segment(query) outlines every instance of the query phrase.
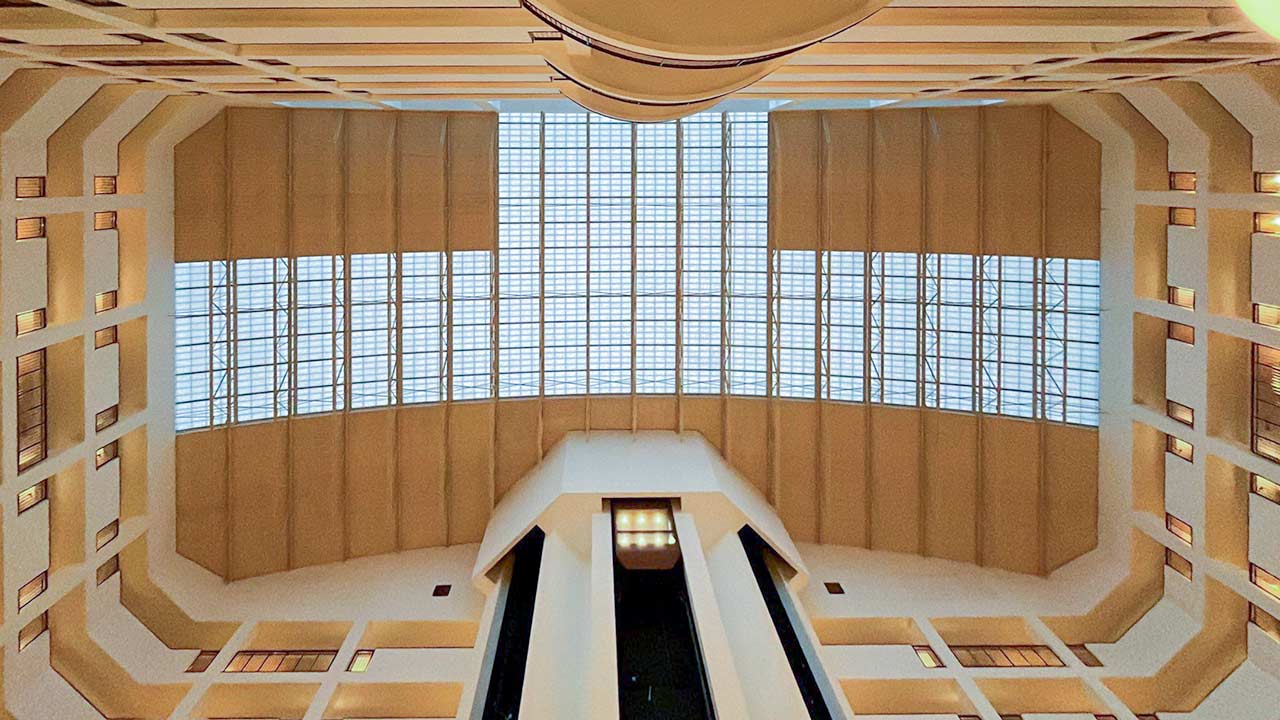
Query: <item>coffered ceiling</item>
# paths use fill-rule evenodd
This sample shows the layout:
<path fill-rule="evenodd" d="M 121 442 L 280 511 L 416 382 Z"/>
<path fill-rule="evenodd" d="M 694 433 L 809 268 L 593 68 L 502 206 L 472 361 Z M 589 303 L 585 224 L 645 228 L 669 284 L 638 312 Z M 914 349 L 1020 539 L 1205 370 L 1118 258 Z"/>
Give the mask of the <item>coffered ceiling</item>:
<path fill-rule="evenodd" d="M 238 104 L 281 102 L 339 102 L 395 107 L 398 101 L 474 101 L 570 97 L 584 104 L 664 106 L 652 116 L 673 114 L 717 98 L 910 102 L 923 99 L 1043 101 L 1059 95 L 1197 74 L 1239 65 L 1280 61 L 1280 44 L 1254 27 L 1231 0 L 919 0 L 812 2 L 853 23 L 818 42 L 796 40 L 794 31 L 784 51 L 730 56 L 721 42 L 710 57 L 722 58 L 720 68 L 682 67 L 671 46 L 648 53 L 621 44 L 606 31 L 573 26 L 554 10 L 583 2 L 491 0 L 122 0 L 0 0 L 0 53 L 24 65 L 61 64 L 109 74 L 124 81 L 162 83 L 185 92 L 219 94 Z M 733 36 L 733 15 L 708 23 L 719 36 Z M 745 34 L 762 24 L 742 22 Z"/>

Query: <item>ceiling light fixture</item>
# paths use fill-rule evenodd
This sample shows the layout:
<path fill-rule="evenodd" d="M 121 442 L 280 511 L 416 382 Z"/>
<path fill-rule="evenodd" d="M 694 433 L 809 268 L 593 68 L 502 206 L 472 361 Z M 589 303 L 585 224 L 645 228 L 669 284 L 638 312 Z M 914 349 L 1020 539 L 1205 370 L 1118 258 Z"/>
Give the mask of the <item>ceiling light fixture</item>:
<path fill-rule="evenodd" d="M 1275 0 L 1237 0 L 1240 7 L 1249 18 L 1263 30 L 1273 36 L 1280 38 L 1280 3 L 1276 3 Z"/>

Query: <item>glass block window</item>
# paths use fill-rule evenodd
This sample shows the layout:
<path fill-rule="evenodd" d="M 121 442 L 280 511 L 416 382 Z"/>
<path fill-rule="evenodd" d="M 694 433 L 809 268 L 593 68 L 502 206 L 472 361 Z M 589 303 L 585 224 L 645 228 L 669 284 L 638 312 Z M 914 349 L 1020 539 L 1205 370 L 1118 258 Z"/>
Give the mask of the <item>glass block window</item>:
<path fill-rule="evenodd" d="M 396 401 L 397 299 L 396 281 L 398 258 L 392 253 L 352 255 L 351 260 L 351 408 L 356 409 L 390 405 Z"/>
<path fill-rule="evenodd" d="M 227 423 L 230 392 L 230 348 L 229 343 L 230 275 L 229 263 L 222 261 L 175 264 L 175 426 L 178 432 Z"/>
<path fill-rule="evenodd" d="M 485 251 L 452 252 L 451 263 L 451 281 L 450 314 L 452 399 L 457 400 L 484 399 L 492 396 L 492 367 L 493 363 L 492 340 L 493 331 L 492 274 L 492 253 Z"/>
<path fill-rule="evenodd" d="M 826 365 L 824 397 L 832 400 L 852 402 L 864 402 L 866 389 L 864 366 L 865 354 L 865 263 L 867 256 L 864 252 L 832 251 L 823 254 L 824 264 L 823 280 L 826 286 L 823 305 L 826 339 L 824 347 L 824 361 Z"/>
<path fill-rule="evenodd" d="M 921 256 L 910 253 L 878 253 L 872 253 L 868 279 L 871 289 L 871 306 L 868 345 L 870 356 L 870 401 L 883 404 L 912 406 L 920 404 L 920 276 Z"/>
<path fill-rule="evenodd" d="M 448 322 L 445 314 L 447 291 L 443 252 L 408 252 L 401 256 L 402 319 L 401 347 L 402 403 L 441 402 L 446 396 L 444 381 L 447 376 L 445 366 Z"/>
<path fill-rule="evenodd" d="M 774 253 L 774 339 L 774 393 L 780 397 L 816 399 L 817 328 L 815 296 L 817 280 L 817 254 L 813 251 L 784 251 Z"/>
<path fill-rule="evenodd" d="M 728 172 L 726 234 L 727 253 L 726 350 L 727 392 L 734 395 L 763 396 L 767 392 L 768 284 L 767 214 L 768 210 L 768 130 L 767 115 L 763 113 L 728 113 L 727 118 L 728 146 L 725 154 Z"/>
<path fill-rule="evenodd" d="M 681 175 L 680 179 L 681 239 L 680 297 L 681 307 L 681 388 L 685 394 L 721 394 L 722 317 L 722 286 L 725 200 L 724 165 L 725 117 L 718 114 L 701 114 L 680 122 Z"/>
<path fill-rule="evenodd" d="M 342 409 L 345 405 L 346 342 L 345 285 L 346 259 L 341 256 L 309 256 L 294 259 L 296 283 L 294 307 L 296 328 L 295 345 L 295 363 L 294 412 L 298 414 L 329 412 Z"/>
<path fill-rule="evenodd" d="M 632 268 L 634 183 L 632 170 L 634 145 L 632 124 L 592 115 L 588 125 L 588 242 L 589 392 L 597 394 L 627 394 L 631 393 L 632 343 Z"/>

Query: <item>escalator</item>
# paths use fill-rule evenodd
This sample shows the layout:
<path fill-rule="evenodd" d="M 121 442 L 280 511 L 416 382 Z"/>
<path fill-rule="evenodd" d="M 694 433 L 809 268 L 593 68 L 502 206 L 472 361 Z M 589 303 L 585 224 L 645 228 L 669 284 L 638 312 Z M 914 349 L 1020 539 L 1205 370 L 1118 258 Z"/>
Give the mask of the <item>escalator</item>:
<path fill-rule="evenodd" d="M 615 601 L 618 659 L 620 720 L 714 720 L 715 716 L 704 669 L 682 564 L 669 569 L 628 569 L 615 562 Z"/>
<path fill-rule="evenodd" d="M 543 547 L 545 536 L 542 530 L 535 527 L 512 549 L 513 563 L 511 579 L 503 606 L 501 623 L 488 684 L 482 720 L 515 720 L 519 717 Z"/>

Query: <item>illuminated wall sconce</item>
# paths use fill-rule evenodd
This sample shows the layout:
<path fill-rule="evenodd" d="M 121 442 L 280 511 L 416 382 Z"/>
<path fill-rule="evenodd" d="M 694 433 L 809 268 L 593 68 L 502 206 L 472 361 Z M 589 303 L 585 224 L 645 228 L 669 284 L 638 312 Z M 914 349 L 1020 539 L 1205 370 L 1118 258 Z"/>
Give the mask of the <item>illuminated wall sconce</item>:
<path fill-rule="evenodd" d="M 1254 215 L 1255 232 L 1265 234 L 1280 235 L 1280 213 L 1260 212 Z"/>
<path fill-rule="evenodd" d="M 1179 554 L 1166 547 L 1165 554 L 1165 565 L 1170 568 L 1189 581 L 1193 580 L 1193 567 L 1191 562 Z"/>
<path fill-rule="evenodd" d="M 101 585 L 120 571 L 119 555 L 115 555 L 97 568 L 96 575 L 97 585 Z"/>
<path fill-rule="evenodd" d="M 1255 174 L 1255 191 L 1259 193 L 1270 194 L 1280 194 L 1280 172 L 1259 172 Z"/>
<path fill-rule="evenodd" d="M 112 326 L 95 331 L 95 349 L 99 349 L 116 343 L 118 339 L 118 331 L 116 326 Z"/>
<path fill-rule="evenodd" d="M 1170 190 L 1176 191 L 1193 193 L 1197 191 L 1197 174 L 1193 172 L 1170 172 L 1169 179 Z"/>
<path fill-rule="evenodd" d="M 367 649 L 365 650 L 357 650 L 347 668 L 347 672 L 358 673 L 366 673 L 374 655 L 374 650 Z"/>
<path fill-rule="evenodd" d="M 929 646 L 913 646 L 913 649 L 920 661 L 922 666 L 928 669 L 935 669 L 944 667 L 944 665 L 934 651 Z"/>
<path fill-rule="evenodd" d="M 1195 345 L 1195 329 L 1193 326 L 1168 320 L 1167 325 L 1167 338 L 1173 340 L 1190 345 Z"/>
<path fill-rule="evenodd" d="M 1268 636 L 1275 641 L 1280 642 L 1280 620 L 1255 605 L 1250 603 L 1250 622 L 1259 628 Z"/>
<path fill-rule="evenodd" d="M 93 189 L 95 195 L 109 195 L 116 194 L 117 190 L 117 176 L 95 176 Z"/>
<path fill-rule="evenodd" d="M 1169 303 L 1189 310 L 1194 310 L 1196 294 L 1194 289 L 1172 286 L 1168 286 L 1167 290 Z"/>
<path fill-rule="evenodd" d="M 114 405 L 98 413 L 95 416 L 95 430 L 99 432 L 115 424 L 118 420 L 119 412 L 118 405 Z"/>
<path fill-rule="evenodd" d="M 16 229 L 16 239 L 20 241 L 44 237 L 46 234 L 46 219 L 43 217 L 18 218 Z"/>
<path fill-rule="evenodd" d="M 1280 578 L 1253 563 L 1250 563 L 1250 579 L 1253 584 L 1268 594 L 1280 601 Z"/>
<path fill-rule="evenodd" d="M 117 213 L 113 211 L 94 212 L 94 231 L 111 230 L 117 228 Z"/>
<path fill-rule="evenodd" d="M 112 441 L 112 442 L 98 449 L 95 454 L 95 460 L 96 468 L 100 469 L 105 465 L 118 457 L 118 441 Z"/>
<path fill-rule="evenodd" d="M 1193 529 L 1189 524 L 1173 515 L 1166 512 L 1166 529 L 1171 533 L 1189 546 L 1193 545 Z"/>
<path fill-rule="evenodd" d="M 32 177 L 22 177 L 16 178 L 16 187 L 15 194 L 17 198 L 22 199 L 38 198 L 46 196 L 46 178 L 42 176 L 34 176 Z"/>
<path fill-rule="evenodd" d="M 1197 213 L 1194 208 L 1177 207 L 1173 207 L 1169 209 L 1169 224 L 1174 226 L 1187 227 L 1196 227 Z"/>
<path fill-rule="evenodd" d="M 22 336 L 43 329 L 47 326 L 47 316 L 45 308 L 39 308 L 18 314 L 16 320 L 16 336 Z"/>
<path fill-rule="evenodd" d="M 1265 326 L 1280 328 L 1280 306 L 1276 306 L 1259 303 L 1254 303 L 1254 322 Z"/>
<path fill-rule="evenodd" d="M 1251 492 L 1273 503 L 1280 504 L 1280 485 L 1258 474 L 1251 474 Z"/>
<path fill-rule="evenodd" d="M 1190 427 L 1194 427 L 1194 409 L 1171 400 L 1166 400 L 1166 408 L 1167 416 L 1174 420 Z"/>
<path fill-rule="evenodd" d="M 670 501 L 664 500 L 616 500 L 612 502 L 615 552 L 620 564 L 627 569 L 670 569 L 678 562 L 680 555 L 679 545 L 676 537 Z"/>
<path fill-rule="evenodd" d="M 116 308 L 118 303 L 118 293 L 114 290 L 95 294 L 95 313 L 102 313 Z"/>
<path fill-rule="evenodd" d="M 45 612 L 22 628 L 19 633 L 18 640 L 18 651 L 20 652 L 28 647 L 37 639 L 48 630 L 48 614 Z"/>
<path fill-rule="evenodd" d="M 1167 452 L 1185 461 L 1190 462 L 1194 462 L 1194 448 L 1192 444 L 1171 435 L 1166 435 L 1166 448 Z"/>
<path fill-rule="evenodd" d="M 47 480 L 44 480 L 18 494 L 17 512 L 19 515 L 33 508 L 48 498 L 48 493 Z"/>

